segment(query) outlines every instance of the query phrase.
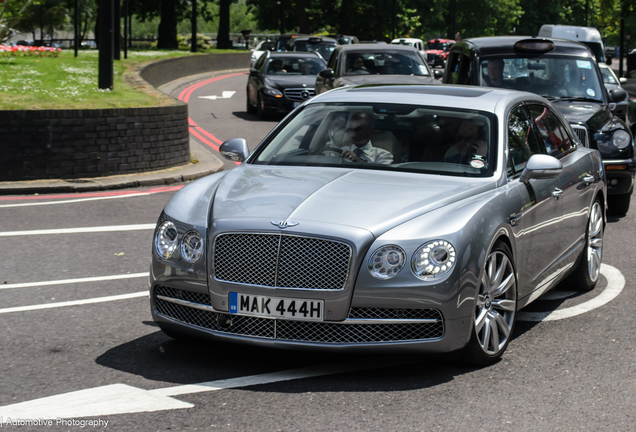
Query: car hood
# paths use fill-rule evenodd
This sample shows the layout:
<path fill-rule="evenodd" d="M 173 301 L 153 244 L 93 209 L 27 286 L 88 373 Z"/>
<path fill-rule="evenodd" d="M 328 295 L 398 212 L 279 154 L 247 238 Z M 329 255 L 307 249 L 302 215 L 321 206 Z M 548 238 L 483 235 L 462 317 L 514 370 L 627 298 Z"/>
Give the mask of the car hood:
<path fill-rule="evenodd" d="M 565 117 L 568 122 L 574 124 L 585 124 L 593 130 L 599 130 L 610 118 L 610 111 L 604 106 L 599 103 L 587 102 L 581 102 L 551 101 L 554 107 L 558 109 Z"/>
<path fill-rule="evenodd" d="M 291 220 L 295 222 L 308 221 L 349 226 L 368 230 L 376 236 L 412 218 L 457 201 L 494 188 L 494 182 L 456 177 L 443 177 L 442 181 L 439 175 L 388 172 L 380 170 L 294 167 L 268 167 L 244 165 L 228 173 L 221 181 L 214 198 L 211 216 L 216 219 L 264 218 L 273 221 Z"/>
<path fill-rule="evenodd" d="M 293 88 L 300 88 L 304 87 L 314 89 L 316 80 L 316 75 L 291 75 L 287 76 L 281 75 L 268 75 L 265 79 L 265 83 L 270 86 L 274 88 L 282 89 Z"/>
<path fill-rule="evenodd" d="M 363 85 L 386 84 L 440 84 L 434 77 L 428 76 L 402 75 L 357 75 L 353 76 L 341 77 L 336 80 L 335 87 L 350 85 Z"/>

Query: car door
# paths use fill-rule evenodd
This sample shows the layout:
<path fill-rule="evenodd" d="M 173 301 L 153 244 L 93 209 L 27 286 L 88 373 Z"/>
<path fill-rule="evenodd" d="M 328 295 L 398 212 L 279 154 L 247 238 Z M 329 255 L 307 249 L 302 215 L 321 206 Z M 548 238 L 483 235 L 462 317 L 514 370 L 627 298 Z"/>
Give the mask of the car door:
<path fill-rule="evenodd" d="M 532 117 L 523 105 L 518 105 L 509 113 L 507 134 L 508 154 L 507 165 L 509 185 L 521 195 L 523 206 L 517 213 L 510 216 L 512 229 L 517 242 L 517 261 L 525 264 L 519 267 L 519 297 L 522 298 L 537 290 L 547 289 L 555 276 L 554 265 L 560 255 L 560 250 L 555 245 L 555 239 L 559 239 L 560 202 L 552 193 L 557 187 L 559 179 L 532 179 L 526 183 L 519 180 L 520 176 L 532 154 L 545 154 L 534 128 Z"/>
<path fill-rule="evenodd" d="M 555 191 L 561 204 L 561 219 L 559 232 L 561 256 L 560 261 L 560 267 L 566 269 L 573 265 L 580 252 L 584 238 L 588 216 L 589 206 L 593 198 L 593 188 L 588 187 L 596 180 L 592 174 L 596 171 L 591 158 L 584 152 L 578 151 L 574 140 L 565 124 L 565 120 L 548 106 L 536 104 L 532 104 L 527 107 L 532 116 L 541 140 L 545 147 L 547 153 L 559 159 L 563 165 L 563 171 L 559 176 Z"/>
<path fill-rule="evenodd" d="M 260 76 L 263 65 L 268 57 L 267 52 L 265 52 L 259 59 L 256 63 L 253 69 L 250 69 L 250 73 L 248 78 L 247 93 L 248 100 L 251 105 L 256 105 L 258 101 L 258 92 L 259 90 L 261 77 Z"/>

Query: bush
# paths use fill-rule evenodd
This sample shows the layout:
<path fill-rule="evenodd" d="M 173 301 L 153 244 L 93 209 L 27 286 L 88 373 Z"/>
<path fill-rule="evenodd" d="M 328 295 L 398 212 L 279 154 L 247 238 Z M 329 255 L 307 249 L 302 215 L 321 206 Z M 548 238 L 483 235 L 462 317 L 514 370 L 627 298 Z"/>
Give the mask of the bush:
<path fill-rule="evenodd" d="M 200 33 L 197 33 L 197 37 L 196 44 L 198 50 L 203 50 L 208 49 L 212 47 L 212 39 L 209 37 Z M 179 36 L 177 37 L 180 46 L 187 48 L 191 46 L 191 34 L 183 37 L 183 44 L 181 41 Z"/>
<path fill-rule="evenodd" d="M 28 46 L 9 46 L 0 44 L 0 57 L 17 56 L 51 57 L 57 57 L 62 50 L 61 48 L 46 47 Z"/>

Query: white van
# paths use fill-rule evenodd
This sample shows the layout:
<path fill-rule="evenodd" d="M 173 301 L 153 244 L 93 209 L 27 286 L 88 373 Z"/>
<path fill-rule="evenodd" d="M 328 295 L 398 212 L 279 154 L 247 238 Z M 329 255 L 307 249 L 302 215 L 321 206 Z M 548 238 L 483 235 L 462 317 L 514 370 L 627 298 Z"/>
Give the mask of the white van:
<path fill-rule="evenodd" d="M 395 39 L 391 41 L 391 44 L 404 45 L 411 46 L 415 47 L 418 51 L 424 51 L 425 49 L 425 45 L 423 41 L 423 40 L 415 38 L 398 38 L 400 39 Z"/>
<path fill-rule="evenodd" d="M 598 62 L 606 62 L 603 42 L 599 30 L 592 27 L 586 27 L 546 24 L 541 26 L 538 36 L 565 39 L 576 41 L 587 45 L 593 52 Z"/>

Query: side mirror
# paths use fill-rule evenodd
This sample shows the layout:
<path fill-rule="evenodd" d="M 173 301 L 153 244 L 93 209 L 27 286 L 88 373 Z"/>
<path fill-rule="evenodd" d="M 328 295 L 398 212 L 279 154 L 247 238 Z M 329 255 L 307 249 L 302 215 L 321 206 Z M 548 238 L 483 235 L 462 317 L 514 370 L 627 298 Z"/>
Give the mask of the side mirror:
<path fill-rule="evenodd" d="M 334 71 L 330 68 L 329 68 L 322 70 L 319 74 L 319 76 L 325 79 L 330 79 L 334 77 Z"/>
<path fill-rule="evenodd" d="M 623 84 L 627 83 L 627 78 L 623 77 L 620 77 L 619 80 L 620 83 Z"/>
<path fill-rule="evenodd" d="M 436 68 L 433 72 L 434 74 L 434 78 L 437 79 L 442 79 L 444 75 L 444 71 L 437 69 Z"/>
<path fill-rule="evenodd" d="M 553 156 L 540 154 L 535 154 L 530 157 L 520 177 L 521 182 L 528 183 L 530 179 L 549 179 L 557 177 L 562 172 L 563 168 L 562 163 Z"/>
<path fill-rule="evenodd" d="M 627 98 L 627 93 L 625 90 L 621 89 L 613 89 L 609 91 L 609 98 L 611 102 L 621 102 Z"/>
<path fill-rule="evenodd" d="M 256 69 L 250 69 L 249 76 L 255 76 L 255 77 L 259 76 L 260 72 Z"/>
<path fill-rule="evenodd" d="M 219 148 L 219 153 L 228 160 L 238 162 L 242 162 L 246 160 L 249 155 L 249 151 L 246 140 L 242 138 L 236 138 L 225 141 Z"/>

